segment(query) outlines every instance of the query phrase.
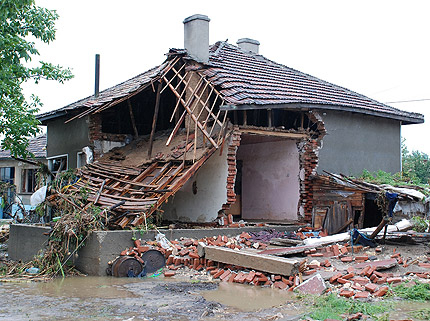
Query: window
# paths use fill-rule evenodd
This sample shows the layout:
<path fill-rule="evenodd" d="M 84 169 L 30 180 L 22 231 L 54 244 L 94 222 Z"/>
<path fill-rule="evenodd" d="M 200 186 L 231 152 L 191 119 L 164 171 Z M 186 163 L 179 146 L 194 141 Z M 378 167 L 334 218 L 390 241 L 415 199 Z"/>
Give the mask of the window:
<path fill-rule="evenodd" d="M 14 184 L 15 170 L 15 168 L 13 167 L 4 167 L 0 168 L 0 180 L 11 184 Z"/>
<path fill-rule="evenodd" d="M 36 174 L 37 170 L 35 169 L 23 169 L 22 171 L 22 175 L 21 192 L 24 193 L 32 193 L 35 191 L 36 183 Z"/>
<path fill-rule="evenodd" d="M 0 170 L 0 180 L 4 182 L 8 183 L 12 185 L 14 184 L 15 172 L 15 168 L 13 167 L 1 167 Z M 14 201 L 14 192 L 13 188 L 7 188 L 2 196 L 1 194 L 0 196 L 5 200 L 6 204 L 12 204 Z"/>
<path fill-rule="evenodd" d="M 66 155 L 58 155 L 60 156 L 53 157 L 48 159 L 48 167 L 52 174 L 55 175 L 59 172 L 66 171 L 68 168 L 68 156 Z"/>

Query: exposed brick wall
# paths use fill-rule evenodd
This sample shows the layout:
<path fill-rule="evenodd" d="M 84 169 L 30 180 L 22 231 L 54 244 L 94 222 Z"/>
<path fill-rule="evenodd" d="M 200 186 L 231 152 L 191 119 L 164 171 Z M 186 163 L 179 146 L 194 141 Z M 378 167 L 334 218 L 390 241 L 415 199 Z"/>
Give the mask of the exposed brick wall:
<path fill-rule="evenodd" d="M 124 134 L 111 134 L 102 132 L 102 118 L 100 113 L 98 113 L 89 115 L 89 139 L 93 149 L 94 155 L 94 160 L 101 156 L 101 151 L 96 148 L 96 144 L 93 142 L 100 141 L 126 142 L 128 135 Z"/>
<path fill-rule="evenodd" d="M 238 147 L 240 146 L 241 134 L 238 127 L 235 126 L 232 133 L 227 152 L 228 172 L 226 189 L 227 191 L 227 201 L 222 207 L 223 210 L 228 210 L 232 204 L 236 202 L 236 195 L 234 191 L 234 187 L 235 183 L 237 170 L 236 167 L 236 156 Z"/>
<path fill-rule="evenodd" d="M 313 198 L 313 189 L 311 177 L 316 174 L 318 163 L 318 154 L 321 147 L 322 138 L 325 136 L 326 132 L 322 119 L 318 113 L 314 112 L 310 112 L 308 116 L 311 121 L 317 125 L 317 130 L 319 134 L 317 137 L 313 136 L 306 141 L 298 142 L 298 147 L 300 155 L 300 168 L 304 175 L 303 175 L 300 186 L 300 194 L 299 215 L 306 223 L 312 223 Z"/>

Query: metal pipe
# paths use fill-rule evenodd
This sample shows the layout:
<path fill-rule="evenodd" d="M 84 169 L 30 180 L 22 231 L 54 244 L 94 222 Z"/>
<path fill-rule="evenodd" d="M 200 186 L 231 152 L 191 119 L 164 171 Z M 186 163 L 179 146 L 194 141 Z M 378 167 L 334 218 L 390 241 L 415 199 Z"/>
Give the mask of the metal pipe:
<path fill-rule="evenodd" d="M 96 99 L 99 95 L 99 91 L 100 75 L 100 56 L 101 55 L 97 54 L 95 56 L 95 89 L 94 96 Z"/>

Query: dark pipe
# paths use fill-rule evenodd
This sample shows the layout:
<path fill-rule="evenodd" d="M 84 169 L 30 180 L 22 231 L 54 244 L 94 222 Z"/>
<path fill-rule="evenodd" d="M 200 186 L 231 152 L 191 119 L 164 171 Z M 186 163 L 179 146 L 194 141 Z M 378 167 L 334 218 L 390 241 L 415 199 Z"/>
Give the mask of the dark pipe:
<path fill-rule="evenodd" d="M 96 97 L 96 99 L 99 95 L 99 91 L 100 73 L 100 56 L 101 55 L 97 54 L 95 56 L 95 88 L 94 97 Z"/>

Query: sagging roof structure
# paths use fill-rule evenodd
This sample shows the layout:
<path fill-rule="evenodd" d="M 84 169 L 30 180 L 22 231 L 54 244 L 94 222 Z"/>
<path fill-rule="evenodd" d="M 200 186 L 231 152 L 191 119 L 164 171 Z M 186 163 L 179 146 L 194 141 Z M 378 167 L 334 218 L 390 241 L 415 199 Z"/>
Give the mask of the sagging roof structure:
<path fill-rule="evenodd" d="M 272 61 L 258 54 L 244 50 L 226 42 L 218 42 L 209 48 L 209 60 L 206 64 L 198 62 L 189 55 L 186 50 L 171 49 L 167 55 L 167 59 L 160 65 L 122 83 L 101 92 L 98 97 L 91 96 L 59 109 L 39 115 L 38 119 L 44 124 L 57 117 L 66 117 L 66 123 L 76 119 L 100 113 L 121 103 L 146 90 L 156 93 L 156 99 L 153 124 L 149 141 L 138 145 L 140 149 L 149 151 L 148 157 L 142 157 L 141 162 L 133 166 L 121 164 L 120 159 L 108 155 L 97 161 L 82 168 L 78 174 L 81 178 L 71 189 L 86 187 L 90 192 L 87 202 L 109 208 L 116 213 L 110 220 L 114 227 L 138 226 L 164 202 L 184 185 L 187 180 L 196 172 L 217 149 L 222 149 L 226 138 L 229 134 L 228 119 L 230 111 L 257 109 L 275 109 L 280 108 L 293 110 L 306 111 L 318 109 L 346 111 L 398 120 L 405 124 L 423 123 L 423 115 L 402 111 L 346 89 Z M 156 127 L 160 96 L 166 91 L 170 91 L 177 100 L 169 121 L 175 120 L 175 127 L 161 138 L 165 144 L 172 147 L 168 155 L 152 157 L 153 145 L 161 142 L 156 139 Z M 181 129 L 186 118 L 195 129 L 193 133 Z M 288 130 L 283 133 L 288 136 Z"/>

